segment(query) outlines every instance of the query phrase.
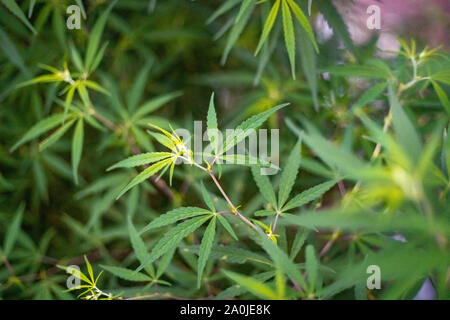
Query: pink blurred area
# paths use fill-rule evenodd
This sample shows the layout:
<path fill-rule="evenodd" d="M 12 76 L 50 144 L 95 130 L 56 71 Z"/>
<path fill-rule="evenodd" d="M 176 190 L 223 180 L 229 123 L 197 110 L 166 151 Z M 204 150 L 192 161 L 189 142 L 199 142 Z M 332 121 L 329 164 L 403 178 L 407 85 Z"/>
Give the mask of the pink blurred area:
<path fill-rule="evenodd" d="M 395 39 L 398 35 L 406 39 L 412 37 L 432 47 L 442 45 L 443 47 L 450 48 L 450 0 L 352 0 L 333 0 L 333 2 L 343 16 L 349 28 L 349 30 L 354 41 L 359 44 L 363 44 L 369 40 L 373 32 L 379 32 L 383 37 L 380 39 L 389 50 L 389 39 Z M 376 5 L 380 7 L 381 21 L 381 30 L 368 30 L 366 22 L 370 14 L 367 13 L 367 8 L 372 5 Z"/>

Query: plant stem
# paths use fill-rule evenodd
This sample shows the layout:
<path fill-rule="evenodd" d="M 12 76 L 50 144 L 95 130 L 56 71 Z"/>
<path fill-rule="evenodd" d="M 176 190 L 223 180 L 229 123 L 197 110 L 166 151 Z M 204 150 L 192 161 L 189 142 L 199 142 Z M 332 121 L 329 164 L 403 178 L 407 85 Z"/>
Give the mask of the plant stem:
<path fill-rule="evenodd" d="M 225 192 L 217 179 L 212 171 L 187 158 L 182 156 L 178 157 L 186 161 L 190 164 L 192 164 L 198 168 L 209 174 L 209 175 L 224 198 L 232 210 L 233 213 L 237 216 L 245 223 L 251 227 L 255 230 L 259 229 L 250 221 L 238 211 L 238 210 L 233 204 Z"/>

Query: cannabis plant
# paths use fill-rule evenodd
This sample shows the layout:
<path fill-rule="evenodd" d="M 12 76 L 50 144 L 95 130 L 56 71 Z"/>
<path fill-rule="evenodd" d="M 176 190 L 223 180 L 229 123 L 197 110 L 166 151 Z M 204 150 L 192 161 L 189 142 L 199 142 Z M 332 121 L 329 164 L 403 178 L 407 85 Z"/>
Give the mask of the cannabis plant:
<path fill-rule="evenodd" d="M 377 33 L 366 45 L 355 44 L 340 11 L 352 3 L 323 0 L 128 1 L 2 1 L 0 6 L 0 123 L 0 298 L 9 299 L 287 299 L 412 299 L 416 297 L 450 299 L 450 229 L 450 58 L 447 47 L 429 47 L 420 37 L 407 39 L 398 34 L 398 49 L 384 59 L 377 48 Z M 327 40 L 319 39 L 313 23 L 320 16 L 334 32 Z"/>

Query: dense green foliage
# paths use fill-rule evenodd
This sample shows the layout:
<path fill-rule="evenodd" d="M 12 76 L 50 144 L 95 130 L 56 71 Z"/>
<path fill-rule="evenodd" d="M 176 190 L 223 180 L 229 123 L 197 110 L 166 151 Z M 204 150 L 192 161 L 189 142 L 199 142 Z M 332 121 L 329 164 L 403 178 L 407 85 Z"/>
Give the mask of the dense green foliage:
<path fill-rule="evenodd" d="M 450 100 L 450 55 L 442 48 L 429 48 L 415 40 L 401 41 L 401 51 L 392 59 L 377 58 L 375 40 L 362 47 L 353 44 L 345 24 L 333 4 L 325 0 L 138 1 L 23 1 L 3 0 L 0 7 L 0 299 L 72 299 L 78 296 L 90 299 L 164 298 L 361 299 L 412 299 L 427 278 L 431 279 L 438 299 L 449 299 L 450 254 L 448 241 L 450 234 Z M 174 128 L 193 129 L 193 120 L 203 120 L 205 128 L 280 129 L 280 162 L 278 175 L 260 175 L 260 168 L 270 166 L 261 158 L 256 165 L 230 165 L 215 163 L 227 159 L 224 152 L 246 138 L 245 133 L 220 145 L 213 139 L 208 161 L 198 162 Z M 321 11 L 335 32 L 330 40 L 319 44 L 309 21 Z M 80 30 L 66 29 L 66 7 L 78 3 L 84 16 Z M 382 289 L 366 290 L 367 266 L 380 266 Z M 81 280 L 81 286 L 66 290 L 67 270 Z M 81 274 L 68 269 L 69 265 L 80 265 Z"/>

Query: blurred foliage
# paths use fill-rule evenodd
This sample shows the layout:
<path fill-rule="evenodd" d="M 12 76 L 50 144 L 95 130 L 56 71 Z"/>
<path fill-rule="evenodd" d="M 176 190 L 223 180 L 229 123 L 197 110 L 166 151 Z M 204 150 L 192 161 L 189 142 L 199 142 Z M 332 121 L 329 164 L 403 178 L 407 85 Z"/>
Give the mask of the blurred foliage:
<path fill-rule="evenodd" d="M 242 0 L 212 1 L 155 0 L 25 1 L 3 0 L 0 11 L 0 299 L 72 299 L 78 296 L 87 299 L 253 298 L 276 299 L 412 299 L 427 278 L 432 281 L 437 299 L 449 299 L 450 173 L 450 62 L 448 53 L 415 41 L 399 39 L 402 49 L 390 60 L 377 59 L 376 37 L 365 46 L 356 46 L 335 6 L 328 0 Z M 240 141 L 227 140 L 222 150 L 213 140 L 209 159 L 199 164 L 173 128 L 193 129 L 193 120 L 206 120 L 207 128 L 280 128 L 280 173 L 273 176 L 260 176 L 258 166 L 267 166 L 260 158 L 257 166 L 219 165 L 217 159 L 225 159 L 224 151 Z M 335 32 L 328 41 L 317 43 L 310 21 L 322 13 Z M 66 28 L 67 6 L 75 4 L 82 10 L 81 30 Z M 380 266 L 382 289 L 366 289 L 367 266 Z M 67 291 L 66 282 L 71 275 L 82 283 Z M 79 266 L 83 271 L 73 273 L 72 265 Z M 175 165 L 180 158 L 188 164 Z"/>

